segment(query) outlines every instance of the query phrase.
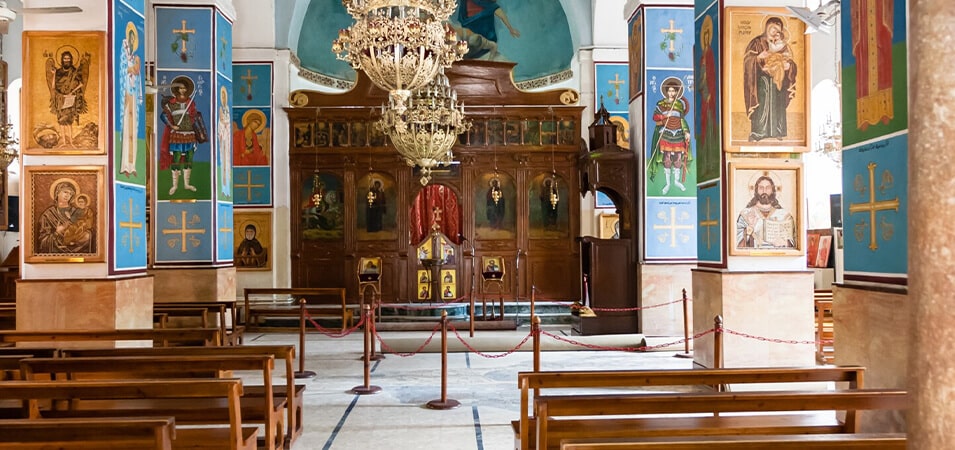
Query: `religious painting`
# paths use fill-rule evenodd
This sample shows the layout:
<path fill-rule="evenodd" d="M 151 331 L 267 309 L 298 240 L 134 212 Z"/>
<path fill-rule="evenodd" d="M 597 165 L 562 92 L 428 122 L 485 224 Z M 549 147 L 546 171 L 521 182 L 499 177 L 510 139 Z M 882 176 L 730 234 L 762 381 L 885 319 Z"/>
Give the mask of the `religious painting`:
<path fill-rule="evenodd" d="M 646 196 L 651 197 L 696 197 L 696 171 L 694 129 L 689 116 L 694 99 L 691 87 L 693 82 L 692 68 L 686 69 L 648 70 L 648 88 L 644 94 L 647 104 L 645 153 L 646 157 Z"/>
<path fill-rule="evenodd" d="M 807 267 L 817 267 L 816 262 L 820 239 L 822 235 L 817 231 L 811 230 L 807 232 L 806 251 Z"/>
<path fill-rule="evenodd" d="M 595 94 L 595 110 L 598 110 L 602 104 L 608 112 L 627 112 L 629 109 L 628 94 L 630 92 L 628 75 L 629 75 L 628 65 L 624 63 L 608 63 L 598 62 L 594 64 Z"/>
<path fill-rule="evenodd" d="M 828 267 L 829 258 L 833 236 L 829 235 L 824 235 L 819 237 L 818 249 L 815 256 L 814 267 L 820 268 L 824 268 Z"/>
<path fill-rule="evenodd" d="M 475 223 L 474 237 L 481 240 L 512 239 L 516 238 L 516 190 L 514 181 L 508 174 L 497 172 L 483 173 L 476 179 L 473 197 L 474 201 Z"/>
<path fill-rule="evenodd" d="M 232 114 L 232 141 L 233 163 L 234 167 L 251 166 L 269 166 L 271 161 L 272 137 L 271 108 L 248 107 L 233 107 Z"/>
<path fill-rule="evenodd" d="M 522 142 L 521 122 L 516 120 L 507 120 L 505 124 L 505 145 L 520 145 Z"/>
<path fill-rule="evenodd" d="M 157 188 L 157 200 L 192 200 L 213 198 L 216 192 L 222 192 L 213 183 L 214 164 L 225 150 L 217 146 L 223 100 L 228 101 L 228 90 L 214 90 L 208 72 L 158 70 L 157 75 L 159 82 L 159 142 L 157 176 L 155 181 Z M 231 160 L 231 148 L 228 156 Z"/>
<path fill-rule="evenodd" d="M 382 257 L 362 257 L 359 259 L 358 272 L 359 281 L 364 283 L 371 282 L 376 282 L 380 280 L 382 263 Z"/>
<path fill-rule="evenodd" d="M 455 270 L 442 270 L 440 279 L 441 293 L 442 300 L 447 301 L 456 299 L 456 274 Z"/>
<path fill-rule="evenodd" d="M 24 154 L 106 154 L 106 133 L 100 131 L 108 129 L 106 111 L 108 98 L 106 92 L 106 70 L 107 66 L 106 37 L 105 32 L 49 32 L 27 31 L 23 33 L 24 58 L 22 98 L 35 100 L 31 102 L 22 102 L 21 148 Z"/>
<path fill-rule="evenodd" d="M 843 146 L 849 146 L 907 129 L 908 68 L 907 59 L 907 9 L 905 0 L 885 0 L 870 2 L 859 0 L 843 0 L 841 9 L 842 51 L 842 132 Z"/>
<path fill-rule="evenodd" d="M 630 131 L 631 129 L 629 121 L 629 113 L 623 112 L 616 112 L 611 114 L 609 121 L 616 125 L 616 142 L 618 146 L 625 148 L 629 148 L 630 144 Z"/>
<path fill-rule="evenodd" d="M 843 151 L 842 210 L 844 237 L 844 266 L 846 280 L 871 279 L 877 277 L 886 278 L 888 283 L 904 283 L 904 277 L 908 270 L 907 259 L 908 223 L 906 219 L 909 202 L 908 154 L 910 144 L 907 132 L 889 138 L 867 143 Z M 934 196 L 948 195 L 939 190 Z"/>
<path fill-rule="evenodd" d="M 379 172 L 370 172 L 358 179 L 356 186 L 356 196 L 355 200 L 357 225 L 356 234 L 356 239 L 361 241 L 384 240 L 393 240 L 397 238 L 397 190 L 394 178 L 388 174 Z"/>
<path fill-rule="evenodd" d="M 698 234 L 697 229 L 697 198 L 647 198 L 645 205 L 645 256 L 647 260 L 687 261 L 696 259 Z"/>
<path fill-rule="evenodd" d="M 292 122 L 293 140 L 293 146 L 296 148 L 307 148 L 312 147 L 316 144 L 313 142 L 313 134 L 314 124 L 311 122 Z M 331 144 L 330 135 L 326 122 L 321 124 L 325 126 L 322 142 L 324 147 Z"/>
<path fill-rule="evenodd" d="M 643 12 L 642 8 L 638 8 L 631 19 L 629 26 L 629 51 L 628 53 L 630 78 L 629 89 L 629 97 L 631 101 L 638 95 L 643 92 L 644 50 L 644 27 Z"/>
<path fill-rule="evenodd" d="M 213 49 L 218 47 L 213 34 L 213 21 L 212 8 L 195 8 L 156 6 L 155 22 L 156 66 L 161 69 L 202 69 L 211 73 L 213 61 Z"/>
<path fill-rule="evenodd" d="M 503 256 L 482 256 L 481 263 L 482 276 L 484 280 L 497 279 L 501 279 L 504 277 L 506 270 L 504 264 Z"/>
<path fill-rule="evenodd" d="M 523 145 L 537 146 L 541 145 L 540 120 L 524 120 L 522 129 L 523 133 L 522 141 Z"/>
<path fill-rule="evenodd" d="M 114 117 L 112 130 L 114 151 L 114 176 L 117 181 L 143 186 L 146 184 L 146 150 L 147 142 L 145 108 L 145 59 L 144 2 L 140 1 L 136 8 L 122 1 L 113 0 L 114 19 L 111 37 L 113 60 L 118 67 L 113 74 L 113 85 L 117 89 L 113 102 Z"/>
<path fill-rule="evenodd" d="M 700 185 L 698 190 L 697 209 L 697 260 L 701 263 L 719 263 L 723 261 L 722 230 L 721 212 L 722 208 L 721 182 L 716 181 Z"/>
<path fill-rule="evenodd" d="M 771 160 L 762 159 L 750 161 L 730 161 L 728 183 L 729 213 L 736 221 L 728 230 L 729 250 L 730 255 L 766 256 L 804 255 L 802 224 L 803 219 L 802 166 L 800 162 L 784 160 Z"/>
<path fill-rule="evenodd" d="M 317 172 L 311 173 L 303 172 L 299 175 L 305 177 L 301 184 L 302 188 L 299 197 L 302 236 L 305 240 L 319 240 L 342 239 L 344 228 L 343 182 L 339 176 L 328 172 Z"/>
<path fill-rule="evenodd" d="M 809 41 L 805 36 L 806 27 L 804 22 L 789 14 L 785 8 L 749 7 L 727 7 L 724 13 L 726 24 L 723 47 L 726 58 L 723 65 L 723 131 L 726 141 L 725 150 L 732 152 L 803 152 L 809 149 L 809 105 L 810 93 Z"/>
<path fill-rule="evenodd" d="M 105 221 L 107 216 L 104 174 L 104 168 L 97 166 L 25 166 L 22 178 L 26 200 L 26 224 L 22 241 L 25 246 L 24 261 L 28 263 L 71 262 L 100 262 L 105 261 L 104 240 L 107 235 Z"/>
<path fill-rule="evenodd" d="M 368 145 L 368 137 L 369 123 L 364 121 L 356 120 L 350 124 L 350 145 L 356 147 L 364 147 Z"/>
<path fill-rule="evenodd" d="M 261 108 L 270 108 L 272 103 L 272 62 L 244 62 L 236 61 L 232 67 L 232 72 L 234 105 L 238 107 Z"/>
<path fill-rule="evenodd" d="M 720 178 L 722 164 L 720 98 L 720 61 L 718 57 L 720 44 L 719 35 L 719 2 L 714 2 L 696 21 L 696 32 L 698 45 L 694 47 L 694 89 L 694 122 L 696 154 L 696 170 L 698 182 L 706 182 Z"/>
<path fill-rule="evenodd" d="M 659 69 L 672 68 L 690 68 L 693 64 L 693 56 L 694 36 L 692 32 L 694 18 L 692 6 L 668 6 L 666 7 L 645 7 L 645 40 L 644 40 L 646 67 Z"/>
<path fill-rule="evenodd" d="M 146 219 L 147 194 L 145 186 L 121 183 L 115 183 L 114 187 L 115 205 L 115 217 L 112 225 L 115 238 L 112 242 L 112 249 L 114 257 L 114 269 L 118 271 L 128 270 L 147 269 L 147 251 L 148 245 Z"/>
<path fill-rule="evenodd" d="M 529 180 L 530 186 L 528 192 L 529 210 L 529 237 L 533 239 L 556 239 L 568 237 L 570 229 L 569 215 L 570 211 L 568 183 L 560 177 L 550 173 L 542 173 Z"/>
<path fill-rule="evenodd" d="M 616 206 L 613 200 L 606 194 L 600 191 L 596 191 L 596 195 L 594 196 L 596 209 L 615 209 Z"/>
<path fill-rule="evenodd" d="M 216 198 L 220 201 L 231 201 L 233 188 L 233 152 L 232 89 L 231 82 L 220 74 L 217 78 L 218 94 L 216 98 L 214 117 L 216 121 L 214 145 L 216 186 Z"/>
<path fill-rule="evenodd" d="M 213 214 L 217 211 L 210 201 L 180 202 L 170 202 L 165 201 L 156 203 L 155 226 L 155 263 L 160 264 L 168 263 L 207 262 L 213 260 L 214 254 L 213 237 L 219 228 L 215 226 Z M 223 223 L 223 227 L 234 227 L 231 223 L 227 224 Z"/>
<path fill-rule="evenodd" d="M 601 214 L 598 216 L 599 224 L 599 229 L 598 237 L 602 239 L 620 239 L 620 231 L 619 214 Z"/>
<path fill-rule="evenodd" d="M 271 270 L 272 260 L 270 249 L 272 248 L 272 213 L 267 211 L 263 212 L 243 212 L 234 212 L 233 227 L 234 236 L 233 241 L 235 246 L 234 257 L 234 263 L 237 270 L 242 271 L 264 271 Z"/>
<path fill-rule="evenodd" d="M 500 119 L 487 120 L 488 146 L 500 146 L 504 144 L 504 121 Z"/>

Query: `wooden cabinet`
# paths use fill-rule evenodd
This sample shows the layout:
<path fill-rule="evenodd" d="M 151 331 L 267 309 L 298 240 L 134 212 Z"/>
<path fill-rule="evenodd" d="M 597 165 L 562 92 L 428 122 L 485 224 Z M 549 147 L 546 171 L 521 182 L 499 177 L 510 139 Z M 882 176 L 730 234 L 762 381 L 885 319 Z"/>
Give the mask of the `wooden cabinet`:
<path fill-rule="evenodd" d="M 638 333 L 637 303 L 634 293 L 634 284 L 635 274 L 627 272 L 632 265 L 631 242 L 627 239 L 602 239 L 585 237 L 580 239 L 581 273 L 587 280 L 582 297 L 588 299 L 588 306 L 595 311 L 597 317 L 585 317 L 574 315 L 572 321 L 572 330 L 574 334 L 582 335 Z M 606 311 L 601 309 L 612 309 L 620 311 Z"/>

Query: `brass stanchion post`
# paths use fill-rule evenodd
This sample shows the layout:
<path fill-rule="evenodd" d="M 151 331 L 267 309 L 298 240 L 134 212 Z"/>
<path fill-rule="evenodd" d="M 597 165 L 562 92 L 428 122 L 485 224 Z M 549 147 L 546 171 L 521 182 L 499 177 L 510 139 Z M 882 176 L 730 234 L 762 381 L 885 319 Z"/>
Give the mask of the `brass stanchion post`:
<path fill-rule="evenodd" d="M 541 360 L 541 317 L 533 316 L 531 320 L 531 330 L 533 342 L 533 366 L 532 368 L 533 372 L 540 372 Z M 536 399 L 539 395 L 539 389 L 535 388 L 534 391 L 534 398 Z M 533 289 L 532 287 L 532 300 L 533 298 Z"/>
<path fill-rule="evenodd" d="M 453 409 L 459 407 L 461 403 L 456 400 L 447 398 L 447 356 L 448 350 L 447 341 L 448 319 L 446 310 L 443 310 L 441 320 L 441 398 L 427 402 L 426 406 L 431 409 L 444 410 Z"/>
<path fill-rule="evenodd" d="M 305 348 L 306 326 L 306 317 L 307 313 L 306 306 L 306 299 L 302 297 L 299 301 L 300 309 L 300 323 L 299 332 L 300 336 L 299 343 L 299 370 L 293 374 L 295 378 L 308 378 L 315 377 L 316 373 L 312 371 L 305 371 Z"/>
<path fill-rule="evenodd" d="M 682 289 L 683 322 L 684 330 L 684 353 L 679 353 L 673 356 L 684 358 L 692 358 L 693 356 L 690 350 L 690 334 L 688 326 L 689 322 L 688 317 L 688 299 L 686 289 Z"/>
<path fill-rule="evenodd" d="M 368 325 L 373 318 L 370 305 L 364 304 L 362 306 L 363 320 L 365 321 L 364 334 L 364 385 L 353 387 L 350 392 L 359 395 L 375 394 L 381 391 L 381 387 L 370 385 L 370 350 L 372 337 L 371 332 L 372 328 Z"/>
<path fill-rule="evenodd" d="M 376 327 L 376 319 L 377 321 L 376 312 L 380 306 L 380 297 L 376 302 L 376 295 L 373 293 L 373 301 L 376 305 L 370 309 L 371 319 L 369 323 L 371 337 L 370 344 L 370 360 L 377 361 L 385 359 L 384 354 L 376 351 L 377 332 Z"/>

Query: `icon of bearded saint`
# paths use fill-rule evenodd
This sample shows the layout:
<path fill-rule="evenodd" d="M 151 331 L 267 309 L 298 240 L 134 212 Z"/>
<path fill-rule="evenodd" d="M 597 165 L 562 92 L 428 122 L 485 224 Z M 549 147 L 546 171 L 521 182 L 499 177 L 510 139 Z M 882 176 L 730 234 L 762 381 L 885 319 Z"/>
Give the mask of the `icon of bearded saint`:
<path fill-rule="evenodd" d="M 764 174 L 757 179 L 753 188 L 754 193 L 752 198 L 740 212 L 736 222 L 736 247 L 757 249 L 764 248 L 795 248 L 795 220 L 791 213 L 780 205 L 776 195 L 777 189 L 775 181 L 768 175 Z"/>

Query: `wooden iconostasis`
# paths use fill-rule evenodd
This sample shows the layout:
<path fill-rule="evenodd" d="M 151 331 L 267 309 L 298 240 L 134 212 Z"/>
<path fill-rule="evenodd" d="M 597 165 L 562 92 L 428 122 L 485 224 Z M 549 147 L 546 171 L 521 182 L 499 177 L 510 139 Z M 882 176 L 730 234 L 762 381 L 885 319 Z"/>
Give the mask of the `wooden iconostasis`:
<path fill-rule="evenodd" d="M 472 124 L 453 149 L 456 165 L 436 171 L 429 185 L 421 186 L 418 171 L 408 166 L 375 125 L 387 97 L 361 73 L 354 88 L 343 94 L 327 94 L 309 91 L 293 91 L 288 112 L 290 122 L 291 256 L 293 287 L 347 287 L 351 299 L 358 296 L 358 264 L 361 257 L 381 257 L 381 289 L 383 302 L 429 301 L 420 292 L 421 265 L 418 246 L 430 234 L 435 208 L 440 208 L 440 232 L 447 238 L 450 255 L 440 273 L 454 275 L 442 281 L 442 301 L 467 297 L 473 284 L 475 296 L 481 295 L 480 270 L 475 268 L 485 256 L 501 257 L 508 274 L 504 298 L 528 300 L 535 285 L 538 299 L 567 301 L 580 297 L 580 258 L 576 238 L 579 234 L 579 179 L 575 163 L 583 145 L 581 134 L 581 106 L 577 106 L 577 92 L 565 90 L 529 93 L 518 90 L 510 80 L 511 63 L 468 61 L 455 64 L 447 73 Z"/>

